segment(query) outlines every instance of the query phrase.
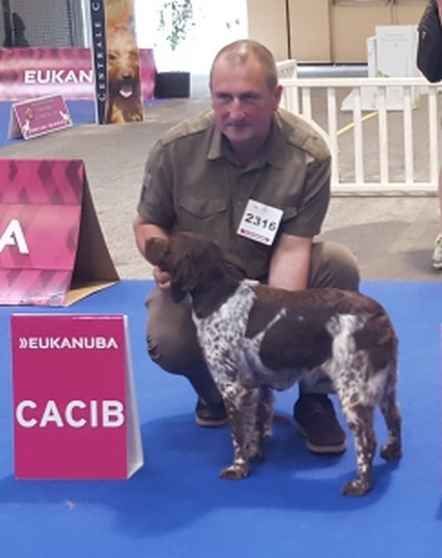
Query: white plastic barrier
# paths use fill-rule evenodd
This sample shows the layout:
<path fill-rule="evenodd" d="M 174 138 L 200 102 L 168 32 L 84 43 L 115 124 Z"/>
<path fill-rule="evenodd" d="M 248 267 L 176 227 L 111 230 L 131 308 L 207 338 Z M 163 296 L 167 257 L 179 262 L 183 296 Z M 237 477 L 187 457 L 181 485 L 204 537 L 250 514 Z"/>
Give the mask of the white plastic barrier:
<path fill-rule="evenodd" d="M 400 194 L 433 195 L 437 190 L 439 166 L 438 128 L 439 124 L 437 95 L 439 84 L 430 84 L 423 78 L 305 78 L 300 79 L 280 79 L 284 89 L 281 105 L 285 109 L 298 114 L 302 114 L 305 118 L 318 122 L 318 116 L 326 119 L 322 126 L 328 136 L 328 141 L 332 155 L 332 189 L 333 193 L 362 194 L 378 193 L 383 194 Z M 353 100 L 352 121 L 345 126 L 345 131 L 353 130 L 353 152 L 349 153 L 348 144 L 344 155 L 339 153 L 338 138 L 344 130 L 338 128 L 339 117 L 337 99 L 347 90 L 353 90 Z M 363 126 L 366 119 L 372 116 L 378 116 L 378 134 L 370 134 L 370 149 L 373 150 L 373 141 L 378 141 L 379 172 L 366 176 L 365 167 L 367 160 L 367 144 L 364 140 Z M 396 158 L 395 165 L 403 165 L 402 177 L 391 177 L 390 160 L 391 143 L 389 132 L 402 135 L 403 155 L 399 162 Z M 392 113 L 386 109 L 386 92 L 391 86 L 403 88 L 403 111 Z M 363 116 L 361 103 L 362 89 L 373 86 L 377 92 L 377 110 Z M 426 163 L 419 157 L 419 175 L 425 174 L 426 178 L 416 179 L 416 147 L 428 145 L 428 164 L 426 169 L 420 168 Z M 353 156 L 353 180 L 343 180 L 341 176 L 340 162 L 345 156 L 346 161 Z M 319 89 L 326 91 L 317 115 L 313 112 L 312 91 Z M 412 93 L 415 86 L 424 94 L 420 100 L 420 108 L 413 116 Z M 425 136 L 415 137 L 416 118 L 428 118 L 428 124 L 418 126 Z M 428 102 L 428 115 L 423 109 Z"/>

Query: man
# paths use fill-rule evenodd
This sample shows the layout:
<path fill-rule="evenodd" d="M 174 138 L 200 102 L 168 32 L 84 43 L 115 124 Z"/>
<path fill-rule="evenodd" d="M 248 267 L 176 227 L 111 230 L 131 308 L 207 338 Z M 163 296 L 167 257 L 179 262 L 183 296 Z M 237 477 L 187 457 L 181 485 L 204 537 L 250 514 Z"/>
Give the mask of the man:
<path fill-rule="evenodd" d="M 351 254 L 342 247 L 325 243 L 313 243 L 313 237 L 318 234 L 329 203 L 330 155 L 324 140 L 301 118 L 278 110 L 282 89 L 277 82 L 277 73 L 273 56 L 265 47 L 253 41 L 241 40 L 226 46 L 217 55 L 211 68 L 210 85 L 213 111 L 181 124 L 167 133 L 154 147 L 148 161 L 134 229 L 139 250 L 143 255 L 146 239 L 155 236 L 165 237 L 172 232 L 185 230 L 203 234 L 218 242 L 232 263 L 248 277 L 285 289 L 329 286 L 357 290 L 359 282 L 357 266 Z M 173 304 L 170 297 L 168 274 L 154 268 L 156 286 L 148 302 L 148 348 L 150 356 L 165 370 L 187 376 L 197 393 L 196 420 L 200 426 L 218 426 L 226 421 L 225 409 L 217 389 L 207 370 L 197 343 L 188 304 Z M 322 383 L 314 386 L 301 385 L 299 398 L 294 409 L 295 422 L 307 441 L 307 448 L 318 453 L 339 453 L 345 450 L 345 435 L 337 421 L 332 404 L 325 393 L 330 387 Z"/>

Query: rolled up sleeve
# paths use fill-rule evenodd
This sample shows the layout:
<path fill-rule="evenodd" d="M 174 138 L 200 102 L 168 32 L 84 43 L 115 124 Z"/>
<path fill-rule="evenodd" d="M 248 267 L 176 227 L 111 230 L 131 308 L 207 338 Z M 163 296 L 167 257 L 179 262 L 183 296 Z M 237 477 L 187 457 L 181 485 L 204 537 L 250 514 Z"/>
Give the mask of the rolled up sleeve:
<path fill-rule="evenodd" d="M 309 238 L 312 238 L 320 232 L 329 205 L 330 195 L 331 159 L 329 157 L 323 160 L 313 160 L 307 165 L 302 197 L 300 202 L 296 208 L 289 208 L 284 213 L 281 231 L 287 234 Z"/>

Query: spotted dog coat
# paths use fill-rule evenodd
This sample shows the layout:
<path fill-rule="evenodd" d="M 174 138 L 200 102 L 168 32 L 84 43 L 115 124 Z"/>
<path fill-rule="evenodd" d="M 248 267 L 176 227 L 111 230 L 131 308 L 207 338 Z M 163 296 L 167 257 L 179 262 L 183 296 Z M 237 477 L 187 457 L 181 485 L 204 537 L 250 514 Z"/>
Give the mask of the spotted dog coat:
<path fill-rule="evenodd" d="M 223 478 L 238 479 L 248 475 L 250 460 L 262 457 L 264 437 L 271 435 L 272 409 L 272 389 L 285 390 L 302 378 L 313 378 L 320 372 L 325 373 L 333 383 L 349 427 L 353 431 L 357 461 L 357 477 L 344 486 L 344 494 L 362 495 L 372 487 L 372 463 L 376 446 L 373 424 L 373 410 L 379 405 L 390 435 L 380 454 L 385 460 L 399 459 L 401 455 L 401 419 L 396 400 L 397 366 L 397 339 L 390 319 L 380 304 L 362 294 L 329 288 L 292 291 L 276 289 L 242 280 L 228 263 L 217 245 L 190 233 L 178 233 L 167 240 L 156 238 L 146 241 L 145 253 L 148 260 L 171 274 L 171 296 L 178 303 L 189 293 L 192 304 L 192 313 L 199 341 L 210 371 L 223 398 L 231 425 L 234 450 L 234 462 L 220 473 Z"/>

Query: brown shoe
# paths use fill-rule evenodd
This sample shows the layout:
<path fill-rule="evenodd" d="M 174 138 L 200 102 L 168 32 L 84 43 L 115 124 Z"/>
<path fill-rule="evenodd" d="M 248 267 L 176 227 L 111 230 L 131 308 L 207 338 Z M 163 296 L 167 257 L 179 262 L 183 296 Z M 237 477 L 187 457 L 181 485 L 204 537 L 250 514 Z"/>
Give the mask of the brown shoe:
<path fill-rule="evenodd" d="M 206 427 L 218 427 L 226 424 L 228 420 L 223 401 L 214 404 L 212 403 L 207 403 L 203 398 L 198 398 L 198 399 L 195 411 L 196 422 L 199 426 Z"/>
<path fill-rule="evenodd" d="M 346 436 L 338 422 L 336 416 L 332 403 L 328 396 L 323 394 L 301 394 L 294 407 L 294 415 L 295 425 L 299 433 L 306 438 L 306 445 L 308 449 L 314 453 L 323 454 L 339 454 L 345 451 L 346 447 Z"/>

